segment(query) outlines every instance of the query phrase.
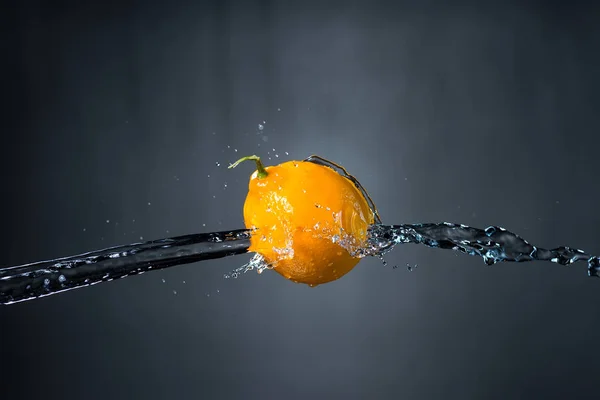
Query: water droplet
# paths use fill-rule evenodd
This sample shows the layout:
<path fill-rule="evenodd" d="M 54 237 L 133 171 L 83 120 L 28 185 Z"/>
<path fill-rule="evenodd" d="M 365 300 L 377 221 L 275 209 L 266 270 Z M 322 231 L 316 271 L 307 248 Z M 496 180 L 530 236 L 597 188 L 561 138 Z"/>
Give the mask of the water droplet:
<path fill-rule="evenodd" d="M 106 222 L 107 224 L 110 223 L 110 220 L 107 219 Z"/>
<path fill-rule="evenodd" d="M 147 205 L 150 206 L 151 206 L 151 202 L 148 202 Z"/>
<path fill-rule="evenodd" d="M 83 228 L 83 232 L 86 232 L 86 228 Z"/>
<path fill-rule="evenodd" d="M 166 281 L 163 277 L 162 282 L 162 283 L 166 283 Z"/>
<path fill-rule="evenodd" d="M 177 295 L 177 291 L 175 290 L 173 290 L 173 294 L 176 295 Z"/>
<path fill-rule="evenodd" d="M 215 162 L 215 165 L 218 167 L 220 167 L 221 163 L 220 165 L 220 162 L 216 161 L 218 162 Z"/>
<path fill-rule="evenodd" d="M 281 110 L 281 108 L 277 108 L 277 111 L 280 112 Z"/>
<path fill-rule="evenodd" d="M 265 130 L 264 129 L 264 125 L 259 123 L 258 126 L 259 131 Z"/>
<path fill-rule="evenodd" d="M 60 275 L 58 279 L 58 280 L 60 283 L 64 283 L 66 281 L 66 277 L 64 275 Z"/>
<path fill-rule="evenodd" d="M 45 279 L 44 280 L 44 286 L 48 286 L 50 284 L 50 280 L 47 278 Z"/>
<path fill-rule="evenodd" d="M 418 267 L 418 264 L 416 264 L 413 266 L 408 263 L 405 265 L 407 266 L 407 270 L 411 272 L 416 268 Z"/>
<path fill-rule="evenodd" d="M 289 156 L 289 154 L 286 150 L 285 155 L 288 156 Z"/>
<path fill-rule="evenodd" d="M 140 236 L 140 240 L 144 240 L 143 236 Z"/>

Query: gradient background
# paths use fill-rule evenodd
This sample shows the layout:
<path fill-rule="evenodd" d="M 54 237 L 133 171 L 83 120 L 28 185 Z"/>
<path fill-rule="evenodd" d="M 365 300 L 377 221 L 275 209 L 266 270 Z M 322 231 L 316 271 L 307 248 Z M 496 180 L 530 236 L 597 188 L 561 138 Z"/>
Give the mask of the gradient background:
<path fill-rule="evenodd" d="M 2 182 L 2 267 L 149 239 L 242 227 L 242 208 L 251 166 L 229 171 L 224 166 L 243 155 L 257 153 L 271 163 L 316 153 L 345 165 L 368 188 L 386 223 L 455 222 L 477 226 L 502 225 L 543 248 L 569 244 L 599 255 L 598 169 L 600 85 L 600 30 L 598 9 L 560 2 L 478 7 L 398 3 L 248 1 L 240 2 L 139 2 L 112 6 L 24 0 L 3 13 L 4 106 L 0 167 Z M 388 255 L 389 267 L 368 258 L 342 280 L 313 289 L 287 282 L 273 272 L 224 281 L 222 275 L 249 260 L 249 255 L 178 267 L 0 309 L 0 398 L 5 399 L 440 399 L 533 399 L 598 398 L 600 311 L 600 282 L 587 278 L 584 263 L 567 268 L 547 263 L 485 265 L 481 259 L 407 244 Z M 409 273 L 406 264 L 419 266 Z"/>

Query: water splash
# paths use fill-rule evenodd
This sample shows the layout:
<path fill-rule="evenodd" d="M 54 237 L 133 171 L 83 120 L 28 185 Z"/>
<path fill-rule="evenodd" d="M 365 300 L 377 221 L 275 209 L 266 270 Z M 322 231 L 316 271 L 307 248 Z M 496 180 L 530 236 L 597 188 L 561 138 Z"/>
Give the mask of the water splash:
<path fill-rule="evenodd" d="M 9 304 L 38 298 L 82 287 L 183 264 L 247 253 L 250 243 L 250 230 L 239 230 L 189 235 L 115 247 L 75 256 L 12 267 L 0 268 L 0 304 Z M 376 224 L 369 227 L 367 243 L 363 246 L 357 247 L 351 237 L 342 232 L 338 235 L 330 235 L 330 239 L 343 246 L 354 256 L 363 258 L 369 256 L 381 258 L 397 245 L 410 243 L 423 244 L 429 247 L 453 250 L 482 258 L 486 264 L 491 265 L 501 262 L 547 261 L 562 265 L 568 265 L 581 261 L 587 261 L 588 276 L 600 277 L 600 259 L 581 250 L 563 246 L 552 249 L 546 249 L 532 245 L 516 234 L 496 226 L 480 229 L 460 224 L 445 223 L 436 223 L 389 225 Z M 259 273 L 272 268 L 261 255 L 255 254 L 247 264 L 225 275 L 225 278 L 235 278 L 249 271 L 255 270 Z"/>
<path fill-rule="evenodd" d="M 263 256 L 257 253 L 256 252 L 249 262 L 238 268 L 228 273 L 224 274 L 224 279 L 237 279 L 241 275 L 253 270 L 256 270 L 258 274 L 262 274 L 266 270 L 273 269 L 273 266 L 267 263 Z"/>
<path fill-rule="evenodd" d="M 564 246 L 551 249 L 546 249 L 532 245 L 518 235 L 498 226 L 493 226 L 483 229 L 474 228 L 461 224 L 443 223 L 406 224 L 398 225 L 372 225 L 369 229 L 367 245 L 359 249 L 351 249 L 355 256 L 361 257 L 370 256 L 382 256 L 393 249 L 396 245 L 409 243 L 422 244 L 432 248 L 448 249 L 461 252 L 469 255 L 482 257 L 486 265 L 493 265 L 500 262 L 514 262 L 547 261 L 566 266 L 581 261 L 587 262 L 588 276 L 598 277 L 600 273 L 600 258 L 586 253 L 582 250 Z"/>
<path fill-rule="evenodd" d="M 99 283 L 183 264 L 246 253 L 250 243 L 250 232 L 244 229 L 231 231 L 188 235 L 114 247 L 70 257 L 56 259 L 0 269 L 0 304 L 10 304 L 33 299 Z"/>

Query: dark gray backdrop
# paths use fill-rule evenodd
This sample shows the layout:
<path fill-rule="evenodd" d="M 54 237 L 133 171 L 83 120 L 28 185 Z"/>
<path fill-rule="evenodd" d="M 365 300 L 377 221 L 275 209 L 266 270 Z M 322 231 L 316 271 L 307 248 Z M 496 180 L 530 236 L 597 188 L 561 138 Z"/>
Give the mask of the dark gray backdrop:
<path fill-rule="evenodd" d="M 600 254 L 598 198 L 599 14 L 592 6 L 522 3 L 518 6 L 472 7 L 425 3 L 418 6 L 396 3 L 247 1 L 239 2 L 91 5 L 29 1 L 4 12 L 4 78 L 3 139 L 0 157 L 2 182 L 2 267 L 148 239 L 242 227 L 242 208 L 251 166 L 228 171 L 225 166 L 240 156 L 256 153 L 272 163 L 316 153 L 343 164 L 361 180 L 377 203 L 385 223 L 452 221 L 482 227 L 497 223 L 542 246 L 570 245 Z M 544 263 L 487 267 L 480 259 L 416 246 L 405 246 L 388 255 L 389 267 L 369 258 L 340 281 L 313 289 L 287 282 L 273 272 L 224 281 L 222 275 L 249 260 L 246 256 L 184 266 L 83 289 L 37 301 L 0 308 L 0 398 L 5 399 L 268 399 L 356 399 L 474 399 L 597 398 L 600 281 L 587 278 L 584 264 L 567 268 Z M 419 266 L 409 273 L 406 264 Z"/>

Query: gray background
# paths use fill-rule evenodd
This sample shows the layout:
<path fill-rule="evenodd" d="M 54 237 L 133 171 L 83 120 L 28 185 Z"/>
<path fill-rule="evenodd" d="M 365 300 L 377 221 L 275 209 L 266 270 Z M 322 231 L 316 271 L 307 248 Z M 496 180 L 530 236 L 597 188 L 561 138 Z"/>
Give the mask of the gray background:
<path fill-rule="evenodd" d="M 474 8 L 461 5 L 355 2 L 183 2 L 107 5 L 23 2 L 4 13 L 3 36 L 5 79 L 0 173 L 2 178 L 2 267 L 148 239 L 242 227 L 242 208 L 251 166 L 229 171 L 224 167 L 242 155 L 257 153 L 271 163 L 318 154 L 345 165 L 368 188 L 386 223 L 457 222 L 482 228 L 494 224 L 513 230 L 538 246 L 571 245 L 599 254 L 598 116 L 600 14 L 590 6 L 532 3 Z M 547 263 L 486 267 L 481 259 L 408 244 L 387 255 L 388 266 L 368 258 L 342 280 L 313 289 L 285 281 L 275 273 L 249 274 L 232 281 L 222 276 L 249 259 L 249 255 L 178 267 L 0 309 L 0 396 L 4 399 L 223 399 L 286 398 L 474 399 L 597 398 L 600 283 L 586 277 L 585 265 L 562 267 Z M 406 264 L 419 266 L 409 273 Z"/>

